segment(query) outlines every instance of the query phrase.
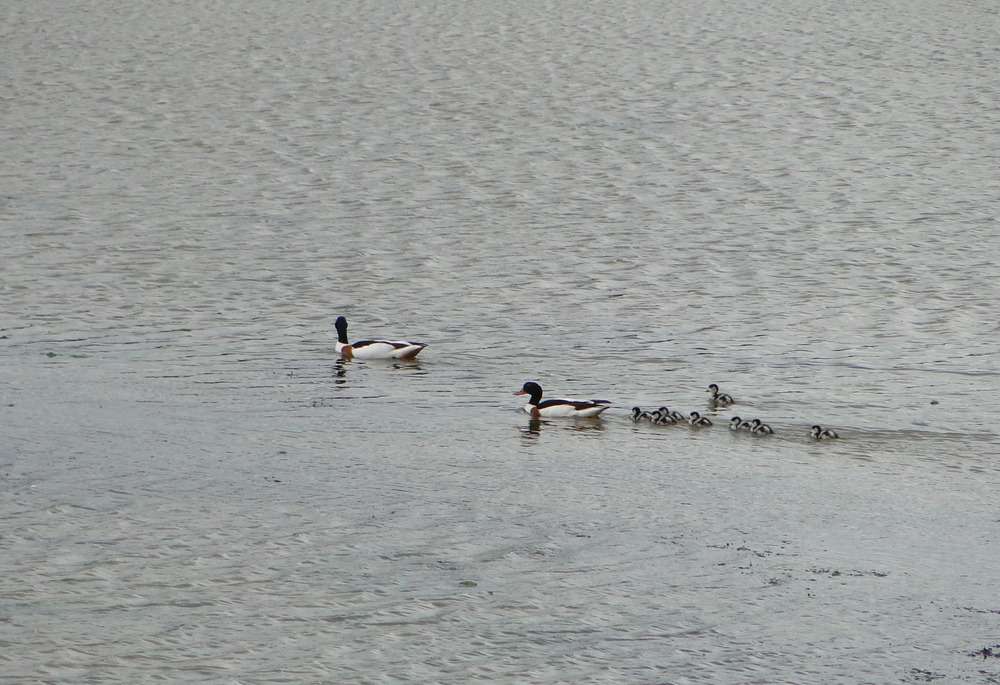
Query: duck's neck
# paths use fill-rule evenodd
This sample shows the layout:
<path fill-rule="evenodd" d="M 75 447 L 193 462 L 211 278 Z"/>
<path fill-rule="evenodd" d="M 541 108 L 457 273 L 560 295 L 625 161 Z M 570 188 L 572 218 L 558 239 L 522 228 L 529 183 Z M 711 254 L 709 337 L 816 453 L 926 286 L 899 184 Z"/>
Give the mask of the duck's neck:
<path fill-rule="evenodd" d="M 349 344 L 346 327 L 338 327 L 337 330 L 339 343 L 345 345 Z"/>
<path fill-rule="evenodd" d="M 530 397 L 529 402 L 530 405 L 537 406 L 542 396 L 541 392 L 536 390 L 530 393 Z"/>

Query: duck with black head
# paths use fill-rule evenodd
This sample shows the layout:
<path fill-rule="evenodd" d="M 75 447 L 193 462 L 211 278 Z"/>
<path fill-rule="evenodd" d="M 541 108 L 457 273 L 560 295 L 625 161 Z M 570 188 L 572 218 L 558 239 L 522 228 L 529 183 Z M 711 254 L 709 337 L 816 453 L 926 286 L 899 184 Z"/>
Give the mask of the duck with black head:
<path fill-rule="evenodd" d="M 343 316 L 339 316 L 334 323 L 338 336 L 338 340 L 334 348 L 345 359 L 358 359 L 362 360 L 375 359 L 400 359 L 405 360 L 414 358 L 428 345 L 424 343 L 401 340 L 384 340 L 378 339 L 350 342 L 347 335 L 347 319 Z"/>
<path fill-rule="evenodd" d="M 720 392 L 719 386 L 713 382 L 707 387 L 707 392 L 711 393 L 709 401 L 713 406 L 718 406 L 725 407 L 734 403 L 734 398 L 728 394 Z"/>
<path fill-rule="evenodd" d="M 562 398 L 542 400 L 543 390 L 538 383 L 529 381 L 523 384 L 522 389 L 514 394 L 519 395 L 529 395 L 529 404 L 522 406 L 523 410 L 534 418 L 584 418 L 599 417 L 601 413 L 610 408 L 610 401 L 597 399 L 591 400 L 579 400 Z"/>
<path fill-rule="evenodd" d="M 839 438 L 839 435 L 831 429 L 825 429 L 818 425 L 812 425 L 810 434 L 812 438 L 816 440 L 835 439 Z"/>

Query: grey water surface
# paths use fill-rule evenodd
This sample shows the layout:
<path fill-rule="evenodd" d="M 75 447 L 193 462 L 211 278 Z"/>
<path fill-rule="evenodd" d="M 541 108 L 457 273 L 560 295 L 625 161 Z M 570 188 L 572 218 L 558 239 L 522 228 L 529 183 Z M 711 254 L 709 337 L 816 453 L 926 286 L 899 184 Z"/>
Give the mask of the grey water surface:
<path fill-rule="evenodd" d="M 1000 600 L 1000 362 L 1000 173 L 1000 15 L 993 3 L 973 1 L 577 2 L 63 2 L 48 0 L 0 7 L 0 601 L 0 683 L 1000 683 Z M 345 314 L 353 337 L 407 337 L 431 344 L 415 363 L 337 361 L 331 323 Z M 511 392 L 536 379 L 549 394 L 613 400 L 603 421 L 530 421 Z M 630 424 L 628 409 L 663 405 L 706 412 L 717 424 L 707 430 Z M 732 434 L 723 424 L 734 414 L 771 422 L 773 437 Z M 738 398 L 732 409 L 710 410 L 704 388 L 713 381 Z M 813 422 L 839 430 L 842 440 L 815 444 L 807 436 Z"/>

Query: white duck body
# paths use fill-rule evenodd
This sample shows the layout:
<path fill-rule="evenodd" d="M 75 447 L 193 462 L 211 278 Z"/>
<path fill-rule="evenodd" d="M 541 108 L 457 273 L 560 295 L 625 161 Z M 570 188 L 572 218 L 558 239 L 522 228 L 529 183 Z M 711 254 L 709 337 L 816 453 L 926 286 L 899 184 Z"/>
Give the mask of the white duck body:
<path fill-rule="evenodd" d="M 610 400 L 580 400 L 563 398 L 541 401 L 543 391 L 539 384 L 532 382 L 528 382 L 514 395 L 530 395 L 531 399 L 522 409 L 534 418 L 584 418 L 597 417 L 604 411 L 610 408 Z"/>
<path fill-rule="evenodd" d="M 411 359 L 415 357 L 427 346 L 423 343 L 401 340 L 362 340 L 350 343 L 347 337 L 347 320 L 342 316 L 337 318 L 335 325 L 338 335 L 338 340 L 334 349 L 346 359 L 358 359 L 362 360 L 377 359 Z"/>

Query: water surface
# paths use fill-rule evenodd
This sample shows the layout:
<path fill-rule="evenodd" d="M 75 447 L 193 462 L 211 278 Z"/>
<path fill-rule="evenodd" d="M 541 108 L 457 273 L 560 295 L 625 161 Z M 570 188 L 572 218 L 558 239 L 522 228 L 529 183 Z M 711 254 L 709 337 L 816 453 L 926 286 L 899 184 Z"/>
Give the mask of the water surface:
<path fill-rule="evenodd" d="M 578 3 L 253 3 L 239 5 L 30 3 L 3 10 L 5 152 L 0 159 L 0 535 L 0 670 L 10 682 L 885 683 L 998 681 L 1000 662 L 969 654 L 1000 642 L 997 599 L 998 302 L 998 14 L 984 3 Z M 631 405 L 703 410 L 709 381 L 736 395 L 739 404 L 712 417 L 761 416 L 777 429 L 772 438 L 629 424 Z M 532 378 L 553 394 L 611 399 L 604 422 L 530 422 L 511 393 Z M 347 315 L 353 337 L 411 337 L 431 344 L 415 364 L 337 362 L 331 322 Z M 813 422 L 837 428 L 843 440 L 816 445 L 806 435 Z"/>

